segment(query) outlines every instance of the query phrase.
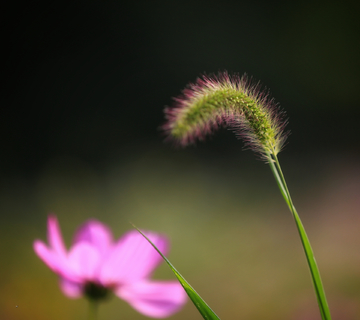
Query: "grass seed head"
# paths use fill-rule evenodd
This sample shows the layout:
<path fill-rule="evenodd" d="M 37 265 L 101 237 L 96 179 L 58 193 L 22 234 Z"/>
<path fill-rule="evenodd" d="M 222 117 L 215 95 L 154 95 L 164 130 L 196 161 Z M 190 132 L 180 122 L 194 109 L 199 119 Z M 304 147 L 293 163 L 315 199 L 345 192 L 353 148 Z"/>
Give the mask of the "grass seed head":
<path fill-rule="evenodd" d="M 246 147 L 250 148 L 267 160 L 271 154 L 275 155 L 281 151 L 288 134 L 283 132 L 287 122 L 284 118 L 284 114 L 266 90 L 261 90 L 259 83 L 255 84 L 245 74 L 240 78 L 237 74 L 230 76 L 226 71 L 216 76 L 202 76 L 194 83 L 189 84 L 183 91 L 181 95 L 175 98 L 173 106 L 165 109 L 166 122 L 162 128 L 170 139 L 183 146 L 194 143 L 198 140 L 203 140 L 206 135 L 210 134 L 220 127 L 227 127 L 233 130 L 238 137 L 243 139 Z"/>

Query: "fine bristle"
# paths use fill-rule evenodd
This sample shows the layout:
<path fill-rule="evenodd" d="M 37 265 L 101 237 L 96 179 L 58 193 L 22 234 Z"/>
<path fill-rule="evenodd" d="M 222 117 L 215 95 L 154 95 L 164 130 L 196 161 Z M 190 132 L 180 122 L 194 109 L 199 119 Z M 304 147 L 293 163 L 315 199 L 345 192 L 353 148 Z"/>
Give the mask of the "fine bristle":
<path fill-rule="evenodd" d="M 217 75 L 205 75 L 197 79 L 195 83 L 191 83 L 183 90 L 181 95 L 175 98 L 173 106 L 165 108 L 166 123 L 161 127 L 167 136 L 167 140 L 172 140 L 177 144 L 183 146 L 193 143 L 197 140 L 202 140 L 221 126 L 227 127 L 233 130 L 239 138 L 244 139 L 245 145 L 266 158 L 271 154 L 276 155 L 282 148 L 288 134 L 283 132 L 287 122 L 284 118 L 284 113 L 270 96 L 268 90 L 261 90 L 261 86 L 245 75 L 241 77 L 237 74 L 230 76 L 226 71 Z"/>

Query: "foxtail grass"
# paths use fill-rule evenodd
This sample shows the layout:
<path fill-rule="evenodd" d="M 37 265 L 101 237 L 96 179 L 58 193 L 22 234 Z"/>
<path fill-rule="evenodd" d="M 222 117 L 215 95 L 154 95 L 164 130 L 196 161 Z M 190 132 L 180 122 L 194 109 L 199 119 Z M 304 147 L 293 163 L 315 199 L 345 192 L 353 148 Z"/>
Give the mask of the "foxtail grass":
<path fill-rule="evenodd" d="M 194 83 L 190 84 L 185 88 L 180 96 L 174 99 L 174 105 L 165 109 L 166 122 L 162 127 L 168 139 L 181 146 L 186 146 L 204 138 L 215 131 L 220 127 L 230 128 L 239 138 L 243 140 L 246 147 L 251 149 L 268 163 L 283 197 L 294 219 L 308 264 L 322 320 L 332 320 L 320 274 L 308 236 L 293 203 L 287 184 L 278 159 L 278 154 L 282 149 L 289 133 L 285 131 L 287 123 L 284 113 L 270 96 L 268 91 L 263 91 L 259 84 L 255 84 L 246 76 L 230 75 L 225 72 L 215 76 L 203 76 Z M 183 283 L 175 268 L 163 257 L 178 278 Z M 205 319 L 218 319 L 217 316 L 213 318 L 202 314 Z M 191 299 L 195 305 L 199 301 Z M 184 284 L 184 288 L 191 297 Z"/>

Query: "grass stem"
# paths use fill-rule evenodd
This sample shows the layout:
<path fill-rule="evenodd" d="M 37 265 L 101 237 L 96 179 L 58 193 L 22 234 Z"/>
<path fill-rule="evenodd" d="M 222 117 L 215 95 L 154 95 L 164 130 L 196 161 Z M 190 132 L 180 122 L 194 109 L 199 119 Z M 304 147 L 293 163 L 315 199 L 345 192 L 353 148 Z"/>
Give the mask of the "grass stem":
<path fill-rule="evenodd" d="M 320 274 L 314 255 L 311 245 L 300 218 L 293 204 L 287 184 L 284 176 L 278 159 L 276 155 L 272 155 L 268 154 L 269 164 L 279 188 L 294 218 L 300 237 L 304 250 L 309 267 L 320 311 L 322 320 L 331 320 L 331 316 L 320 275 Z"/>

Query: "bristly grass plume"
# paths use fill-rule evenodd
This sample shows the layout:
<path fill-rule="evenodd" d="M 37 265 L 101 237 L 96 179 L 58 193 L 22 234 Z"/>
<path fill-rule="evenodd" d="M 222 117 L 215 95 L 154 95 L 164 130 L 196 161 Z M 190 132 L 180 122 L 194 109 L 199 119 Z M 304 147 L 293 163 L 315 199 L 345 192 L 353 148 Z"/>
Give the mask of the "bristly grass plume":
<path fill-rule="evenodd" d="M 176 143 L 183 146 L 193 143 L 198 139 L 200 140 L 220 126 L 231 128 L 236 134 L 244 140 L 245 145 L 261 155 L 265 160 L 270 160 L 268 155 L 277 155 L 283 146 L 287 136 L 284 130 L 287 123 L 284 119 L 284 114 L 269 95 L 268 91 L 261 91 L 259 83 L 255 84 L 245 75 L 241 77 L 237 75 L 230 76 L 226 71 L 216 76 L 204 76 L 183 90 L 182 96 L 176 97 L 174 106 L 165 109 L 167 121 L 163 127 L 169 138 L 173 139 Z"/>
<path fill-rule="evenodd" d="M 260 84 L 255 84 L 246 76 L 230 75 L 225 71 L 217 76 L 204 76 L 186 87 L 181 96 L 175 98 L 175 106 L 164 109 L 167 120 L 163 128 L 170 139 L 183 146 L 194 142 L 198 139 L 202 139 L 220 126 L 225 126 L 235 131 L 235 133 L 245 141 L 245 145 L 261 155 L 269 164 L 281 193 L 291 212 L 295 221 L 307 260 L 319 307 L 322 320 L 331 320 L 331 317 L 320 275 L 311 245 L 293 202 L 277 156 L 281 150 L 288 134 L 284 130 L 287 122 L 284 118 L 284 113 L 279 110 L 278 105 L 269 96 L 268 91 L 260 91 Z"/>

